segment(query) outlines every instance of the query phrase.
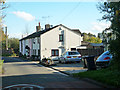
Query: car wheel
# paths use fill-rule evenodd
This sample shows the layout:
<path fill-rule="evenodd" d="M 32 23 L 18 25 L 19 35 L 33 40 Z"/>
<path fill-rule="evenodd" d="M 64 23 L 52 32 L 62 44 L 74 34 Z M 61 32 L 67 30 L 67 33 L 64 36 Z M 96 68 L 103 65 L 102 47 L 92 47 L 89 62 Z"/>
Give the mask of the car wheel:
<path fill-rule="evenodd" d="M 67 62 L 64 60 L 61 62 L 64 64 Z"/>
<path fill-rule="evenodd" d="M 65 64 L 66 62 L 64 59 L 63 63 Z"/>
<path fill-rule="evenodd" d="M 80 61 L 75 61 L 78 63 L 80 63 Z"/>
<path fill-rule="evenodd" d="M 62 65 L 63 64 L 63 60 L 61 60 Z"/>
<path fill-rule="evenodd" d="M 59 63 L 62 63 L 60 60 Z"/>

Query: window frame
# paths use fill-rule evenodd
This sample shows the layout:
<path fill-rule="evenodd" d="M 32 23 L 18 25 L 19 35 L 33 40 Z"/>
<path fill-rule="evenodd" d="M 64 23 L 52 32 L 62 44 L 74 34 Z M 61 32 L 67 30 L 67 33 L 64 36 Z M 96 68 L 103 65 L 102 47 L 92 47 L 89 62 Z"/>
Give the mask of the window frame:
<path fill-rule="evenodd" d="M 52 49 L 51 52 L 51 56 L 59 56 L 59 49 Z M 57 52 L 57 53 L 56 54 L 56 52 Z M 53 55 L 53 53 L 54 53 L 54 54 Z"/>
<path fill-rule="evenodd" d="M 64 41 L 63 38 L 64 40 L 63 36 L 65 36 L 63 34 L 59 34 L 59 42 L 63 42 Z"/>

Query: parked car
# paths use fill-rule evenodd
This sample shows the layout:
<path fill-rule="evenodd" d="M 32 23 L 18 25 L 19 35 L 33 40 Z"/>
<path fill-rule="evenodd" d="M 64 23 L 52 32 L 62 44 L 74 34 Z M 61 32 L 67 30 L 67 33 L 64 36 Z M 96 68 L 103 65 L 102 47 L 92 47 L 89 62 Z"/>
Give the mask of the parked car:
<path fill-rule="evenodd" d="M 55 63 L 55 65 L 59 63 L 59 57 L 54 57 L 56 58 L 51 58 L 51 59 L 53 63 L 54 65 Z"/>
<path fill-rule="evenodd" d="M 80 62 L 82 60 L 81 55 L 79 52 L 75 51 L 67 51 L 63 53 L 60 57 L 61 58 L 59 58 L 61 63 L 72 62 Z"/>
<path fill-rule="evenodd" d="M 53 65 L 57 65 L 59 62 L 59 60 L 54 58 L 55 59 L 47 58 L 43 58 L 41 63 L 47 66 Z"/>
<path fill-rule="evenodd" d="M 108 51 L 104 52 L 104 53 L 100 55 L 96 61 L 96 66 L 105 67 L 109 66 L 111 59 L 112 61 L 112 56 L 109 51 Z"/>

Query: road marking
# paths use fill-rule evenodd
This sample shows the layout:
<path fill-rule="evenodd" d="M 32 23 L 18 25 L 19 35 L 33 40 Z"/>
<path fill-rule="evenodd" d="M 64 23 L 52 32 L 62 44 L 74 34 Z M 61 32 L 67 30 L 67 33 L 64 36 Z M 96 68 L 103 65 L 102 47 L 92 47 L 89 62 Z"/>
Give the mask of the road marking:
<path fill-rule="evenodd" d="M 47 69 L 52 71 L 55 72 L 59 73 L 60 74 L 65 76 L 69 76 L 69 75 L 62 73 L 58 71 L 51 68 L 46 67 Z"/>
<path fill-rule="evenodd" d="M 13 85 L 2 88 L 4 89 L 2 90 L 7 89 L 11 90 L 16 88 L 18 90 L 25 90 L 25 88 L 28 89 L 29 87 L 29 90 L 33 90 L 35 88 L 42 90 L 44 90 L 44 87 L 39 86 L 37 85 L 25 84 L 16 84 L 18 85 Z"/>

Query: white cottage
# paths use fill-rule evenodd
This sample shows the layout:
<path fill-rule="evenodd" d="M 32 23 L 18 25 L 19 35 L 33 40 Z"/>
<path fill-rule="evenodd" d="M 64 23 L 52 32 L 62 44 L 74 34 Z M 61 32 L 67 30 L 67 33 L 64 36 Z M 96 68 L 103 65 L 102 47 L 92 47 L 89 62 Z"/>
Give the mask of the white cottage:
<path fill-rule="evenodd" d="M 60 56 L 64 51 L 71 50 L 76 50 L 77 46 L 80 46 L 81 45 L 81 41 L 83 41 L 83 38 L 81 37 L 81 33 L 79 29 L 71 29 L 61 24 L 53 27 L 49 27 L 51 26 L 48 23 L 45 27 L 45 30 L 39 31 L 32 34 L 20 40 L 20 51 L 23 55 L 25 54 L 29 54 L 30 56 L 35 55 L 39 55 L 41 60 L 42 59 L 45 57 L 48 58 L 48 57 L 53 58 Z M 28 42 L 29 44 L 25 43 Z"/>

